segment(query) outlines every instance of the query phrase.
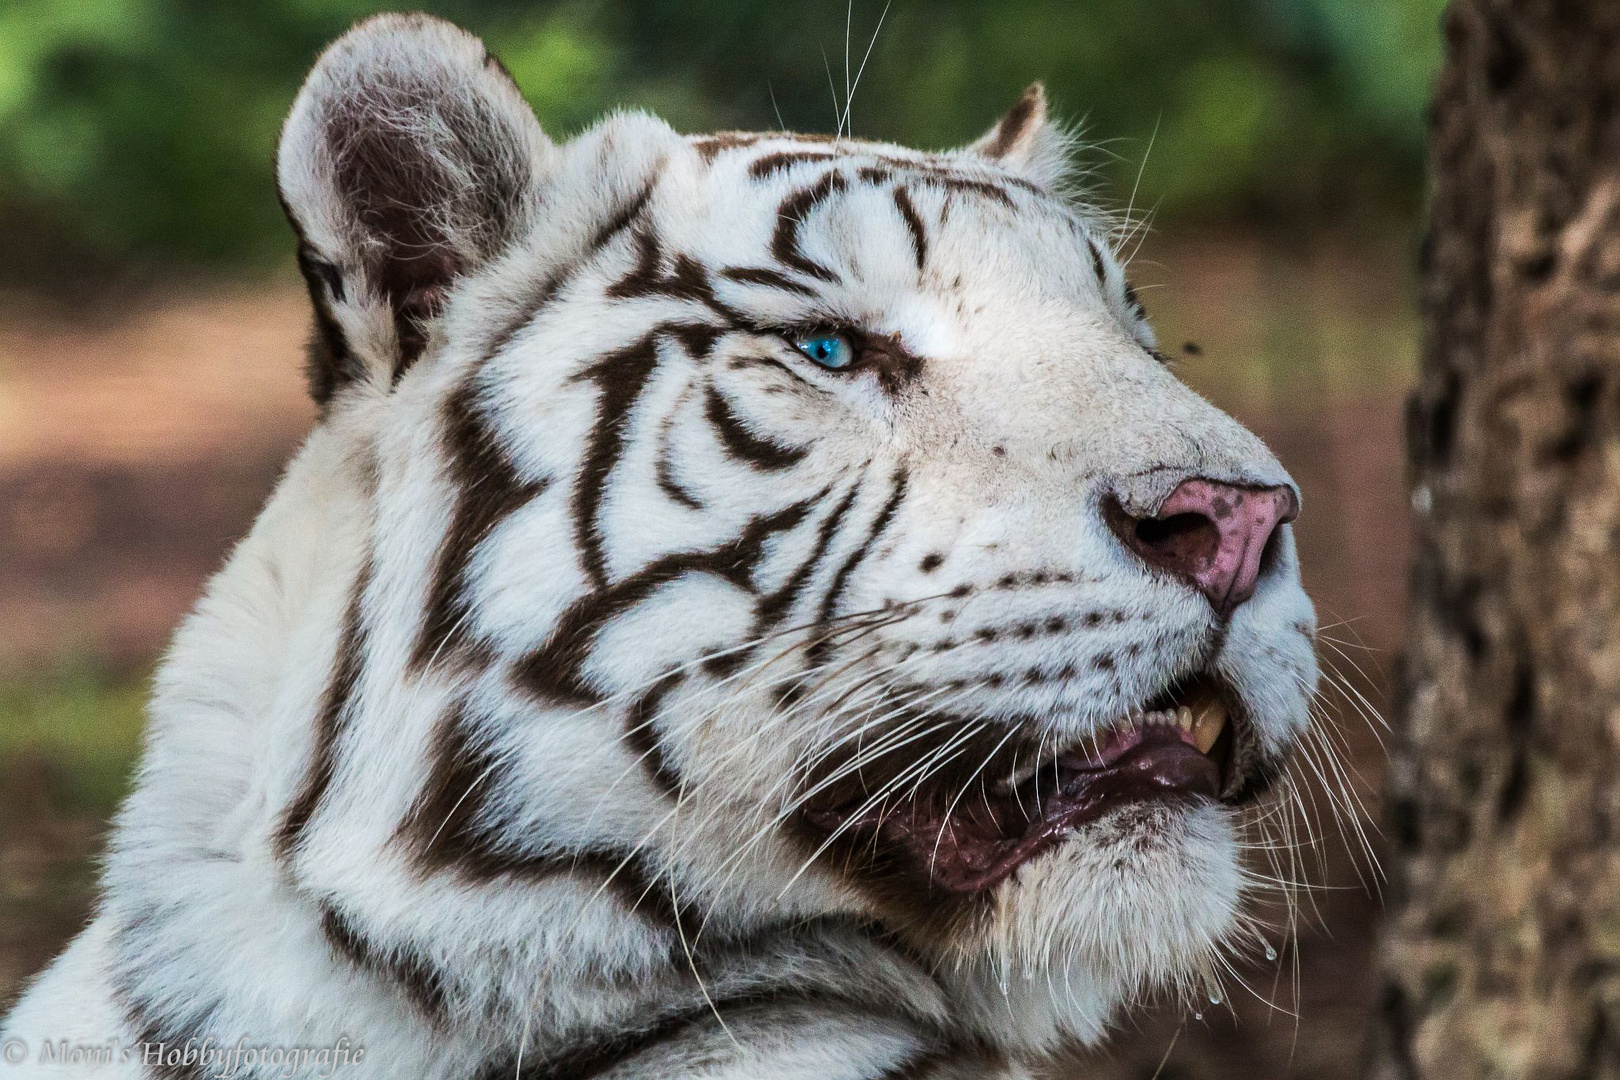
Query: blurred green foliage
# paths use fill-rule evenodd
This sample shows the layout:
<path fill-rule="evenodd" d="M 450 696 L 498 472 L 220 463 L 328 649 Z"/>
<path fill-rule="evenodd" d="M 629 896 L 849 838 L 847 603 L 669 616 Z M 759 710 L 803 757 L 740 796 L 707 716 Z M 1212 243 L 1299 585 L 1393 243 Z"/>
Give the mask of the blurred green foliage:
<path fill-rule="evenodd" d="M 86 669 L 45 673 L 23 681 L 8 679 L 0 684 L 0 781 L 15 771 L 43 767 L 51 768 L 49 791 L 66 808 L 86 808 L 101 814 L 111 813 L 126 790 L 143 727 L 148 687 L 144 679 L 113 680 Z"/>
<path fill-rule="evenodd" d="M 880 18 L 884 19 L 855 97 L 850 119 L 857 134 L 944 147 L 976 136 L 1034 79 L 1045 80 L 1058 110 L 1103 144 L 1091 157 L 1101 189 L 1120 202 L 1141 182 L 1135 201 L 1164 215 L 1281 223 L 1410 209 L 1421 184 L 1423 99 L 1439 54 L 1439 0 L 896 0 L 888 9 L 866 0 L 852 6 L 848 47 L 852 80 Z M 11 0 L 0 8 L 0 235 L 7 236 L 12 274 L 134 263 L 254 266 L 283 257 L 290 247 L 274 197 L 269 165 L 279 124 L 316 52 L 355 19 L 389 6 L 365 0 Z M 507 63 L 552 135 L 566 134 L 617 104 L 652 108 L 683 129 L 760 126 L 829 131 L 845 87 L 846 6 L 833 0 L 788 4 L 638 0 L 515 4 L 501 0 L 431 0 L 422 6 L 480 33 Z"/>

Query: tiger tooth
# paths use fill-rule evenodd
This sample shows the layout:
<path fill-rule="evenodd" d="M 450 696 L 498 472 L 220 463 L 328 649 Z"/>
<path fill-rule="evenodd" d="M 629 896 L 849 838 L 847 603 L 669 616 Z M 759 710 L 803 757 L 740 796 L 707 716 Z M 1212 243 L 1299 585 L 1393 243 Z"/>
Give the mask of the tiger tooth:
<path fill-rule="evenodd" d="M 1209 700 L 1201 704 L 1198 712 L 1191 725 L 1191 732 L 1194 744 L 1199 751 L 1207 755 L 1211 750 L 1227 725 L 1228 715 L 1226 707 L 1217 700 Z"/>
<path fill-rule="evenodd" d="M 1185 731 L 1191 731 L 1193 726 L 1193 719 L 1191 707 L 1183 705 L 1176 710 L 1176 721 L 1179 727 Z"/>

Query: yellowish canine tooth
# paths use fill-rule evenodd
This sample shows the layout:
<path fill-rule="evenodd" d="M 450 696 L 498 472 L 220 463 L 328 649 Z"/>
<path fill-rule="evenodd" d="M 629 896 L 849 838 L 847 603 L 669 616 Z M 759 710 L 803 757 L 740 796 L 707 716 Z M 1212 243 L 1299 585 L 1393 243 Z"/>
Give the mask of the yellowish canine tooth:
<path fill-rule="evenodd" d="M 1176 711 L 1176 723 L 1185 731 L 1191 731 L 1193 723 L 1192 710 L 1187 706 L 1181 706 Z"/>
<path fill-rule="evenodd" d="M 1219 701 L 1211 700 L 1202 703 L 1192 722 L 1191 729 L 1194 744 L 1201 753 L 1208 754 L 1215 744 L 1228 722 L 1227 710 Z"/>

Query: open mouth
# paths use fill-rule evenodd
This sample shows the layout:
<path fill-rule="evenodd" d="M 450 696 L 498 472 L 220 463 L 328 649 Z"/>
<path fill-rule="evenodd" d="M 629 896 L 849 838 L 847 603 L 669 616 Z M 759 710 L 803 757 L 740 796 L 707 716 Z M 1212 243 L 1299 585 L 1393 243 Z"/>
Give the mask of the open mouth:
<path fill-rule="evenodd" d="M 1153 801 L 1216 800 L 1233 788 L 1233 763 L 1242 720 L 1233 696 L 1220 681 L 1202 674 L 1182 681 L 1096 735 L 999 778 L 984 776 L 943 802 L 937 793 L 921 793 L 873 807 L 862 797 L 839 806 L 806 811 L 810 824 L 826 833 L 841 830 L 905 869 L 925 877 L 930 886 L 953 894 L 975 893 L 994 886 L 1068 834 L 1128 804 Z"/>

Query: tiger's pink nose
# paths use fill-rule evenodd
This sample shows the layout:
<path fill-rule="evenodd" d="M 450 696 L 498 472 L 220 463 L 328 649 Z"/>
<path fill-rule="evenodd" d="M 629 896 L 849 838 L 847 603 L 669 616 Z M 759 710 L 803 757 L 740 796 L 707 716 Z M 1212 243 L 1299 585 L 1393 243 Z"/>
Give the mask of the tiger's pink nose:
<path fill-rule="evenodd" d="M 1243 486 L 1202 479 L 1190 479 L 1177 486 L 1152 517 L 1132 517 L 1114 503 L 1107 517 L 1124 544 L 1152 566 L 1188 581 L 1200 590 L 1223 619 L 1254 594 L 1267 545 L 1280 526 L 1296 518 L 1299 500 L 1290 486 Z"/>

